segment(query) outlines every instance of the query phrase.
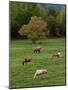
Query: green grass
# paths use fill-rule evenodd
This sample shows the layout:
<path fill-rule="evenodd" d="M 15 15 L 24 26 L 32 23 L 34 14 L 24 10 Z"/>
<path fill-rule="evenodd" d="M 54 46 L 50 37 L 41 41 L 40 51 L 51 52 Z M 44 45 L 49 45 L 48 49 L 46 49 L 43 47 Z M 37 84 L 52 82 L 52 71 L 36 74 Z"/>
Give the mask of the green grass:
<path fill-rule="evenodd" d="M 39 45 L 35 44 L 37 45 L 32 44 L 32 42 L 28 40 L 12 40 L 10 43 L 10 88 L 18 88 L 23 87 L 21 88 L 27 87 L 31 87 L 46 86 L 62 85 L 65 85 L 65 39 L 61 38 L 59 39 L 48 39 L 41 41 L 44 42 L 40 45 L 42 48 L 42 50 L 40 54 L 34 53 L 33 54 L 32 48 Z M 38 77 L 34 80 L 32 79 L 34 74 L 37 68 L 38 69 L 40 68 L 46 68 L 48 72 L 47 75 L 45 75 Z M 60 48 L 62 55 L 60 56 L 62 57 L 58 59 L 54 59 L 52 58 L 52 54 L 55 50 L 59 50 Z M 32 62 L 31 64 L 27 64 L 23 66 L 21 62 L 22 62 L 25 57 L 29 57 L 27 56 L 32 57 Z"/>

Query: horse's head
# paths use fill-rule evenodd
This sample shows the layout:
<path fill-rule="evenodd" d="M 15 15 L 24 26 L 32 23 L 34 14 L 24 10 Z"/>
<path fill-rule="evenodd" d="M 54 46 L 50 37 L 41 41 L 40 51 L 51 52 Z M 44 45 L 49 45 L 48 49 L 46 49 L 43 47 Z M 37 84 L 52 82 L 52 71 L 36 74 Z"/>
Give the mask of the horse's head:
<path fill-rule="evenodd" d="M 44 72 L 47 73 L 47 69 L 43 69 Z"/>

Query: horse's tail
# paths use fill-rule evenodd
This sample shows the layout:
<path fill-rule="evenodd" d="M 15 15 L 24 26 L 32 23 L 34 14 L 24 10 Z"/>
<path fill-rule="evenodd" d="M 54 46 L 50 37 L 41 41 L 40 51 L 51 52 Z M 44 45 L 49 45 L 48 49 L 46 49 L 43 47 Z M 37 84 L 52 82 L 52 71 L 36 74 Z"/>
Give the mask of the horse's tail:
<path fill-rule="evenodd" d="M 24 66 L 24 61 L 22 63 Z"/>
<path fill-rule="evenodd" d="M 33 77 L 33 81 L 36 77 L 36 72 Z"/>

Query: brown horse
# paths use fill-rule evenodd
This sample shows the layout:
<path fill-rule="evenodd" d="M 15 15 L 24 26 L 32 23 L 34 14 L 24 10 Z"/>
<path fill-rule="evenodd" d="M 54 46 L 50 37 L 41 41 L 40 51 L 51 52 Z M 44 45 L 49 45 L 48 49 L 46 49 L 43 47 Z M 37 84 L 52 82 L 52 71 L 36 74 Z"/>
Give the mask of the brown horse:
<path fill-rule="evenodd" d="M 22 61 L 23 66 L 25 63 L 30 63 L 32 60 L 32 58 L 30 57 L 26 58 L 25 57 L 24 61 Z"/>
<path fill-rule="evenodd" d="M 39 54 L 41 50 L 41 47 L 37 47 L 33 49 L 33 52 L 36 53 L 38 52 Z"/>
<path fill-rule="evenodd" d="M 54 58 L 59 58 L 61 54 L 60 52 L 56 52 L 51 56 Z"/>

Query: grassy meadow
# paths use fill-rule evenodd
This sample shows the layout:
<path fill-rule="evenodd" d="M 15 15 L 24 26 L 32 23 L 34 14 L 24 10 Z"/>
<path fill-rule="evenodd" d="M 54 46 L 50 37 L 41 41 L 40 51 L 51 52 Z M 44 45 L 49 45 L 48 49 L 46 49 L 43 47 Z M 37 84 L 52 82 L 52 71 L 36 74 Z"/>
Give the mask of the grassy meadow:
<path fill-rule="evenodd" d="M 63 38 L 58 38 L 56 39 L 50 39 L 42 40 L 42 44 L 38 45 L 40 44 L 31 44 L 33 43 L 29 40 L 11 40 L 10 43 L 10 88 L 18 88 L 22 87 L 23 88 L 28 87 L 49 86 L 61 85 L 65 85 L 65 39 Z M 40 69 L 41 68 L 46 68 L 48 72 L 47 73 L 46 75 L 41 76 L 37 77 L 34 81 L 33 78 L 34 74 L 36 70 L 36 69 Z M 58 59 L 56 59 L 52 58 L 52 54 L 53 54 L 55 50 L 60 50 L 61 52 L 61 57 Z M 32 57 L 32 63 L 30 64 L 25 64 L 23 67 L 22 62 L 23 61 L 25 57 Z M 40 46 L 42 47 L 41 52 L 42 53 L 33 53 L 33 47 L 37 47 L 35 46 Z"/>

